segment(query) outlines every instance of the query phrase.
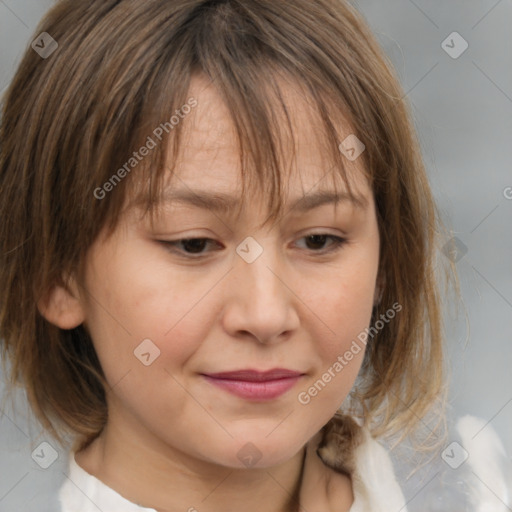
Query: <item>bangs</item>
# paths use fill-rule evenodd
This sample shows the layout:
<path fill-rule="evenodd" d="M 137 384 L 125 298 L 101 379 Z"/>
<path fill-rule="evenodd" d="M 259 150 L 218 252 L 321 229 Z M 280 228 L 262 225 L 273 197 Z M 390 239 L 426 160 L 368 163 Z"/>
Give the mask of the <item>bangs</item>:
<path fill-rule="evenodd" d="M 154 222 L 165 194 L 178 171 L 184 136 L 195 113 L 189 105 L 197 105 L 197 99 L 190 96 L 191 83 L 194 78 L 203 79 L 204 87 L 214 87 L 229 112 L 239 156 L 239 166 L 242 189 L 239 213 L 247 199 L 261 192 L 267 200 L 268 215 L 263 225 L 284 215 L 285 190 L 288 176 L 297 166 L 297 126 L 285 96 L 290 90 L 299 101 L 292 106 L 307 110 L 309 122 L 314 129 L 315 143 L 323 159 L 317 164 L 322 168 L 321 178 L 315 186 L 329 182 L 336 192 L 346 194 L 356 203 L 362 202 L 352 189 L 349 177 L 352 164 L 341 151 L 340 145 L 344 138 L 353 133 L 359 138 L 363 138 L 339 88 L 325 80 L 325 70 L 309 55 L 293 55 L 300 46 L 283 38 L 280 42 L 284 49 L 279 54 L 261 34 L 256 25 L 260 20 L 251 18 L 250 12 L 237 13 L 238 3 L 198 9 L 190 14 L 188 20 L 170 43 L 176 50 L 167 52 L 148 78 L 149 86 L 141 109 L 142 113 L 134 138 L 133 149 L 150 145 L 152 149 L 142 163 L 127 177 L 125 186 L 116 187 L 111 198 L 114 203 L 123 203 L 123 212 L 136 208 Z M 365 151 L 361 156 L 366 179 L 371 183 L 373 178 L 367 155 Z M 112 214 L 108 223 L 112 233 L 117 224 L 119 216 Z"/>
<path fill-rule="evenodd" d="M 229 111 L 233 132 L 226 133 L 226 138 L 234 135 L 239 157 L 241 192 L 239 208 L 233 215 L 238 216 L 245 202 L 261 194 L 266 198 L 269 214 L 262 225 L 286 215 L 284 203 L 290 175 L 301 167 L 297 154 L 298 143 L 297 132 L 301 129 L 290 110 L 290 102 L 283 97 L 283 87 L 292 88 L 301 102 L 292 106 L 309 110 L 308 121 L 312 126 L 315 138 L 314 143 L 321 158 L 315 165 L 321 170 L 320 177 L 311 189 L 303 191 L 305 195 L 319 187 L 332 189 L 339 194 L 347 194 L 354 203 L 361 204 L 362 200 L 353 190 L 349 177 L 352 170 L 339 148 L 341 127 L 346 131 L 347 124 L 340 112 L 327 112 L 327 108 L 322 99 L 325 95 L 315 98 L 314 93 L 306 91 L 303 84 L 267 66 L 257 74 L 266 78 L 266 83 L 249 82 L 247 86 L 256 85 L 250 96 L 242 95 L 237 85 L 208 78 L 209 84 L 214 87 Z M 128 190 L 125 211 L 136 207 L 144 216 L 149 215 L 152 223 L 158 215 L 164 196 L 174 183 L 178 183 L 181 157 L 186 146 L 186 138 L 191 132 L 192 120 L 186 117 L 171 130 L 161 134 L 161 127 L 167 122 L 157 115 L 152 115 L 144 122 L 144 126 L 159 127 L 148 133 L 159 145 L 132 177 Z M 169 101 L 172 106 L 159 111 L 175 112 L 196 99 L 186 95 L 175 100 L 171 97 Z M 141 141 L 147 140 L 148 132 L 143 130 L 139 136 Z M 162 137 L 161 143 L 154 133 Z M 366 178 L 371 178 L 365 168 Z M 192 76 L 199 77 L 197 72 Z M 190 116 L 198 115 L 191 112 Z"/>

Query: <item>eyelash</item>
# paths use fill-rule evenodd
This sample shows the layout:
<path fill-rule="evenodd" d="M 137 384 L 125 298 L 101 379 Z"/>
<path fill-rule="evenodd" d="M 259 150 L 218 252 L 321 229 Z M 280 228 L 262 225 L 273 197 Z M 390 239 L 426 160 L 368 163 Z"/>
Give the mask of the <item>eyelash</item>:
<path fill-rule="evenodd" d="M 211 246 L 211 242 L 215 243 L 213 239 L 197 237 L 198 238 L 185 238 L 173 241 L 162 240 L 158 240 L 158 242 L 164 245 L 168 251 L 180 253 L 186 258 L 191 259 L 199 259 L 206 253 L 188 253 L 176 248 L 181 242 L 200 241 L 207 241 Z M 312 252 L 321 255 L 327 255 L 338 251 L 342 249 L 346 243 L 348 243 L 346 239 L 326 233 L 312 233 L 314 234 L 306 235 L 300 239 L 305 239 L 313 237 L 323 237 L 330 238 L 333 242 L 330 249 L 325 250 L 312 250 Z"/>

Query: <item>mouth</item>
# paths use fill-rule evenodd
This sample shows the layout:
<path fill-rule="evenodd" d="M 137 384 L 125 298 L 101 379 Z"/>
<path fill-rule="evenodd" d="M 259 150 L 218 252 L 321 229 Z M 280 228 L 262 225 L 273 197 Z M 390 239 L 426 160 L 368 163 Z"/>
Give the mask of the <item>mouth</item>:
<path fill-rule="evenodd" d="M 253 401 L 266 401 L 274 399 L 282 395 L 289 390 L 294 387 L 304 374 L 300 372 L 286 369 L 274 369 L 266 371 L 261 371 L 249 369 L 226 372 L 207 374 L 201 374 L 207 382 L 230 393 L 245 399 Z"/>

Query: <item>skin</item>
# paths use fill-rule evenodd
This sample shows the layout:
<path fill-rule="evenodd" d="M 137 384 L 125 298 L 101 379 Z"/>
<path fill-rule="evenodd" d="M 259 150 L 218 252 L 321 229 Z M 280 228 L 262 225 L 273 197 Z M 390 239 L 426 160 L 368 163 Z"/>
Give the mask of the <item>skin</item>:
<path fill-rule="evenodd" d="M 107 394 L 109 421 L 99 437 L 74 458 L 80 466 L 130 500 L 161 511 L 189 510 L 192 506 L 201 512 L 231 510 L 280 512 L 296 510 L 306 443 L 316 436 L 348 395 L 362 363 L 363 349 L 306 406 L 298 402 L 298 395 L 318 380 L 369 324 L 375 299 L 379 251 L 379 235 L 372 193 L 358 161 L 347 162 L 356 190 L 369 201 L 366 209 L 357 209 L 350 203 L 326 204 L 303 214 L 287 214 L 274 224 L 260 227 L 268 214 L 263 194 L 252 194 L 241 215 L 215 213 L 192 206 L 167 204 L 154 228 L 133 209 L 121 222 L 111 238 L 99 237 L 88 253 L 82 287 L 73 281 L 68 290 L 56 288 L 48 303 L 40 306 L 44 316 L 63 329 L 86 323 L 111 390 Z M 237 149 L 228 112 L 213 88 L 196 76 L 189 94 L 198 100 L 198 106 L 185 120 L 185 137 L 174 186 L 241 195 Z M 293 88 L 282 85 L 294 125 L 298 165 L 290 169 L 286 192 L 287 204 L 320 187 L 332 188 L 325 176 L 329 168 L 318 141 L 312 114 Z M 263 370 L 277 367 L 298 370 L 305 374 L 291 390 L 269 402 L 249 402 L 208 383 L 200 374 L 248 368 Z M 332 510 L 348 510 L 353 501 L 350 479 L 318 463 L 318 489 L 329 487 Z M 205 246 L 198 259 L 187 259 L 185 243 L 171 248 L 158 241 L 208 237 L 216 242 Z M 261 256 L 249 264 L 236 253 L 237 246 L 250 235 L 264 248 Z M 148 337 L 160 349 L 160 356 L 145 367 L 133 352 Z M 236 454 L 250 441 L 262 455 L 258 462 L 247 469 Z M 346 244 L 328 253 L 335 240 L 312 242 L 309 236 L 323 233 L 347 239 Z M 345 123 L 339 141 L 352 132 Z"/>

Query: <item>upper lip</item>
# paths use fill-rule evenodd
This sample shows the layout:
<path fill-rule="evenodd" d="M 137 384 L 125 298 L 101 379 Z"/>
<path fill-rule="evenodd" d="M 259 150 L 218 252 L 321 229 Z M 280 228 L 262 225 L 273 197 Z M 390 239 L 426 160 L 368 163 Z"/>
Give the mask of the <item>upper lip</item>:
<path fill-rule="evenodd" d="M 247 369 L 225 372 L 203 374 L 209 377 L 230 380 L 235 380 L 256 382 L 260 382 L 288 378 L 298 377 L 304 374 L 302 372 L 287 369 L 278 368 L 264 371 L 260 371 L 252 369 Z"/>

